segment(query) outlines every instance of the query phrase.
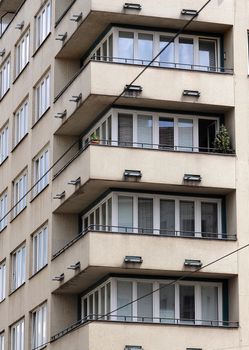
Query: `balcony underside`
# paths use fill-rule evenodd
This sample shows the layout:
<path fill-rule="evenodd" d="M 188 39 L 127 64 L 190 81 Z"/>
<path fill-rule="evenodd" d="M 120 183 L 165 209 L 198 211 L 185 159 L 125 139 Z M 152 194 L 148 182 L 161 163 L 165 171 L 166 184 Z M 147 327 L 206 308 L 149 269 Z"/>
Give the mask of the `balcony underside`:
<path fill-rule="evenodd" d="M 111 4 L 109 12 L 102 10 L 101 11 L 95 10 L 91 10 L 87 16 L 77 28 L 74 32 L 61 22 L 58 26 L 58 33 L 64 32 L 69 29 L 69 39 L 58 52 L 56 58 L 72 58 L 76 59 L 81 57 L 83 53 L 87 51 L 95 41 L 106 29 L 111 24 L 123 24 L 132 26 L 155 27 L 155 20 L 157 28 L 170 28 L 176 30 L 182 27 L 189 18 L 180 15 L 181 8 L 175 10 L 176 19 L 169 16 L 164 17 L 158 13 L 153 16 L 148 10 L 145 16 L 136 11 L 127 11 L 125 14 L 122 10 L 123 3 L 113 9 Z M 229 29 L 230 25 L 219 23 L 209 22 L 210 18 L 207 17 L 205 22 L 205 16 L 203 16 L 202 21 L 194 21 L 188 28 L 188 30 L 195 31 L 202 31 L 213 33 L 223 33 Z M 103 7 L 97 3 L 96 8 Z M 117 8 L 119 9 L 119 12 L 114 12 Z"/>
<path fill-rule="evenodd" d="M 111 105 L 116 97 L 113 95 L 106 95 L 90 94 L 65 120 L 61 122 L 61 124 L 56 131 L 55 134 L 62 135 L 73 135 L 77 136 L 83 133 L 84 130 L 95 120 L 97 116 L 108 110 L 111 107 L 116 107 Z M 149 110 L 170 110 L 174 111 L 194 112 L 219 113 L 225 113 L 231 109 L 231 107 L 223 106 L 217 106 L 210 104 L 203 105 L 203 104 L 197 102 L 193 103 L 173 101 L 149 99 L 150 98 L 143 98 L 121 97 L 115 105 L 124 107 L 145 108 Z"/>
<path fill-rule="evenodd" d="M 15 13 L 23 2 L 25 1 L 23 0 L 1 0 L 0 3 L 0 16 L 2 16 L 7 12 L 13 12 Z"/>

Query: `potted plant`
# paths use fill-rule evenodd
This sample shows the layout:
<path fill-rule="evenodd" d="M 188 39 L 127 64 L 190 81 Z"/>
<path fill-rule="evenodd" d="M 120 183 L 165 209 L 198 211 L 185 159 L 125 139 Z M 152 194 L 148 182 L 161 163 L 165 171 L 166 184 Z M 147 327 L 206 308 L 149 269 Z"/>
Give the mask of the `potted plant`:
<path fill-rule="evenodd" d="M 229 134 L 225 126 L 223 125 L 221 125 L 221 126 L 218 133 L 216 135 L 214 141 L 214 152 L 221 153 L 230 153 L 231 151 L 231 143 Z"/>
<path fill-rule="evenodd" d="M 90 138 L 91 142 L 91 144 L 99 144 L 100 141 L 99 138 L 96 133 L 93 133 Z"/>

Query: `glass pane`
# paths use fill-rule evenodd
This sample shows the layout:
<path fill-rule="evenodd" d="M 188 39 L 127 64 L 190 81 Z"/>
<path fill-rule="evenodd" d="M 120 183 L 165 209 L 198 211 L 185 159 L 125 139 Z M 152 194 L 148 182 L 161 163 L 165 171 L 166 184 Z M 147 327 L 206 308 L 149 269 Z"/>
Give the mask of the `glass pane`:
<path fill-rule="evenodd" d="M 137 230 L 141 233 L 151 233 L 151 232 L 153 228 L 153 199 L 147 198 L 138 198 L 138 226 L 139 230 Z"/>
<path fill-rule="evenodd" d="M 174 149 L 174 119 L 170 118 L 159 118 L 159 142 L 160 148 Z"/>
<path fill-rule="evenodd" d="M 218 221 L 217 214 L 218 208 L 217 203 L 208 203 L 202 202 L 201 205 L 201 224 L 202 236 L 207 237 L 217 237 L 218 229 Z"/>
<path fill-rule="evenodd" d="M 139 148 L 140 147 L 151 147 L 152 143 L 153 143 L 152 138 L 153 127 L 152 124 L 152 117 L 150 116 L 146 116 L 140 115 L 139 114 L 137 124 L 138 122 L 137 129 L 138 127 L 137 134 L 138 132 L 137 139 Z"/>
<path fill-rule="evenodd" d="M 175 201 L 173 200 L 160 200 L 160 234 L 171 235 L 175 235 Z"/>
<path fill-rule="evenodd" d="M 102 287 L 101 290 L 101 314 L 102 316 L 105 315 L 105 287 Z"/>
<path fill-rule="evenodd" d="M 184 151 L 193 151 L 193 121 L 189 119 L 179 119 L 178 124 L 178 137 L 179 141 L 178 142 L 178 146 L 179 150 Z"/>
<path fill-rule="evenodd" d="M 192 321 L 194 324 L 195 316 L 195 301 L 194 286 L 180 285 L 180 317 L 181 321 Z"/>
<path fill-rule="evenodd" d="M 174 322 L 175 316 L 175 289 L 174 285 L 168 286 L 162 285 L 161 283 L 160 288 L 160 322 L 165 323 Z"/>
<path fill-rule="evenodd" d="M 134 34 L 130 32 L 119 32 L 119 40 L 118 47 L 119 53 L 118 58 L 118 62 L 133 63 L 134 53 Z"/>
<path fill-rule="evenodd" d="M 165 67 L 169 67 L 174 68 L 175 66 L 175 56 L 174 51 L 175 47 L 174 46 L 174 42 L 172 42 L 161 54 L 159 59 L 160 61 L 160 66 Z M 164 36 L 160 36 L 160 51 L 167 45 L 171 39 L 171 37 Z"/>
<path fill-rule="evenodd" d="M 180 201 L 180 234 L 186 236 L 194 236 L 195 226 L 195 218 L 194 213 L 195 207 L 194 202 L 182 201 Z"/>
<path fill-rule="evenodd" d="M 137 295 L 138 299 L 142 297 L 144 297 L 142 299 L 138 300 L 137 305 L 137 309 L 138 321 L 143 322 L 152 322 L 153 320 L 153 298 L 152 294 L 149 295 L 145 297 L 142 296 L 152 293 L 153 290 L 152 283 L 146 283 L 138 282 L 137 285 Z"/>
<path fill-rule="evenodd" d="M 102 213 L 101 217 L 102 223 L 102 230 L 106 230 L 106 203 L 103 203 L 102 206 Z"/>
<path fill-rule="evenodd" d="M 117 312 L 118 317 L 117 320 L 124 321 L 132 321 L 132 304 L 126 306 L 122 308 L 121 307 L 129 303 L 131 303 L 132 299 L 132 282 L 121 281 L 117 281 L 117 309 L 119 309 Z"/>
<path fill-rule="evenodd" d="M 147 64 L 152 60 L 153 56 L 153 35 L 149 34 L 138 34 L 138 59 L 139 59 L 138 63 Z"/>
<path fill-rule="evenodd" d="M 119 114 L 118 117 L 118 135 L 119 145 L 122 146 L 132 146 L 133 144 L 133 115 L 131 114 Z"/>
<path fill-rule="evenodd" d="M 123 196 L 119 196 L 118 199 L 118 226 L 119 226 L 118 230 L 122 232 L 132 232 L 133 222 L 133 198 L 131 197 Z"/>
<path fill-rule="evenodd" d="M 201 293 L 202 313 L 202 323 L 209 325 L 207 324 L 217 325 L 217 322 L 212 322 L 212 323 L 209 321 L 218 321 L 218 287 L 212 286 L 202 286 L 201 289 Z"/>
<path fill-rule="evenodd" d="M 99 305 L 98 307 L 99 299 L 99 292 L 97 292 L 99 291 L 95 292 L 94 296 L 95 312 L 95 318 L 97 318 L 99 313 Z"/>
<path fill-rule="evenodd" d="M 179 68 L 188 69 L 192 69 L 192 65 L 194 64 L 194 52 L 193 39 L 189 38 L 179 38 L 179 64 L 180 62 Z"/>
<path fill-rule="evenodd" d="M 93 295 L 92 293 L 89 297 L 89 318 L 92 319 L 93 319 Z"/>
<path fill-rule="evenodd" d="M 211 40 L 206 40 L 200 39 L 199 42 L 199 65 L 202 66 L 200 69 L 205 70 L 216 71 L 216 42 Z"/>
<path fill-rule="evenodd" d="M 106 312 L 107 314 L 110 313 L 111 309 L 110 310 L 111 302 L 111 292 L 110 283 L 108 283 L 106 287 L 106 292 L 107 296 L 106 297 L 107 301 L 106 299 L 106 309 L 107 307 Z M 110 319 L 111 316 L 109 315 L 107 315 L 107 319 Z"/>

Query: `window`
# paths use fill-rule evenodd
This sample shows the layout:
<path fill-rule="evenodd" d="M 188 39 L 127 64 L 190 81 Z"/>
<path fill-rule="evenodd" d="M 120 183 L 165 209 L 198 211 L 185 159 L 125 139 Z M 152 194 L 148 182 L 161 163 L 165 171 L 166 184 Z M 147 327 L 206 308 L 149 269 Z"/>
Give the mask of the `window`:
<path fill-rule="evenodd" d="M 222 230 L 221 199 L 183 196 L 175 196 L 140 193 L 113 192 L 96 205 L 82 217 L 83 229 L 87 229 L 91 226 L 97 230 L 105 230 L 132 233 L 169 235 L 174 236 L 213 238 L 223 238 Z M 108 223 L 106 219 L 108 216 Z"/>
<path fill-rule="evenodd" d="M 0 264 L 0 302 L 4 300 L 6 296 L 6 263 L 5 261 Z M 0 348 L 1 350 L 1 346 Z"/>
<path fill-rule="evenodd" d="M 30 36 L 30 32 L 28 30 L 23 36 L 16 46 L 16 77 L 21 72 L 29 61 Z"/>
<path fill-rule="evenodd" d="M 9 151 L 9 130 L 8 125 L 5 125 L 0 131 L 0 164 L 8 157 Z"/>
<path fill-rule="evenodd" d="M 41 44 L 46 38 L 50 32 L 51 30 L 51 3 L 49 0 L 43 7 L 37 15 L 36 18 L 36 47 L 38 48 Z"/>
<path fill-rule="evenodd" d="M 125 147 L 133 147 L 150 148 L 164 150 L 170 150 L 190 152 L 214 152 L 214 141 L 220 126 L 220 118 L 212 116 L 205 116 L 177 114 L 172 113 L 142 112 L 138 110 L 130 111 L 123 109 L 111 109 L 83 138 L 83 145 L 87 145 L 93 134 L 97 135 L 99 139 L 99 143 L 109 145 Z"/>
<path fill-rule="evenodd" d="M 26 272 L 26 250 L 25 246 L 21 246 L 21 247 L 17 249 L 13 254 L 12 252 L 12 290 L 15 290 L 25 282 Z"/>
<path fill-rule="evenodd" d="M 47 340 L 47 304 L 43 304 L 34 311 L 32 313 L 32 348 L 35 349 L 45 344 Z"/>
<path fill-rule="evenodd" d="M 43 228 L 33 235 L 33 274 L 40 270 L 43 267 L 47 264 L 48 254 L 48 230 L 47 226 L 43 227 Z"/>
<path fill-rule="evenodd" d="M 4 350 L 4 333 L 1 333 L 0 336 L 0 350 Z"/>
<path fill-rule="evenodd" d="M 24 319 L 22 319 L 11 327 L 11 350 L 24 350 Z"/>
<path fill-rule="evenodd" d="M 0 231 L 2 231 L 7 225 L 7 216 L 8 204 L 8 200 L 7 191 L 5 191 L 0 197 Z"/>
<path fill-rule="evenodd" d="M 26 207 L 27 203 L 27 172 L 25 171 L 15 180 L 14 181 L 14 190 L 13 188 L 14 198 L 13 202 L 14 206 L 14 217 L 16 216 Z"/>
<path fill-rule="evenodd" d="M 10 56 L 3 64 L 0 68 L 0 98 L 2 98 L 6 93 L 9 90 L 10 86 Z"/>
<path fill-rule="evenodd" d="M 198 35 L 182 34 L 174 38 L 174 33 L 170 32 L 161 32 L 146 30 L 138 30 L 113 27 L 96 46 L 86 59 L 86 63 L 90 58 L 101 61 L 107 61 L 107 53 L 110 61 L 121 63 L 147 65 L 155 56 L 167 46 L 167 47 L 151 65 L 156 66 L 170 68 L 175 68 L 206 71 L 222 72 L 224 69 L 218 67 L 220 64 L 220 59 L 218 54 L 220 45 L 220 38 L 217 36 L 202 36 Z"/>
<path fill-rule="evenodd" d="M 36 117 L 36 121 L 39 120 L 49 107 L 50 105 L 50 73 L 48 73 L 39 83 L 35 88 L 36 100 L 36 109 L 35 113 Z"/>
<path fill-rule="evenodd" d="M 15 130 L 15 145 L 17 145 L 27 133 L 28 131 L 28 101 L 25 101 L 17 111 L 15 114 L 14 118 Z"/>
<path fill-rule="evenodd" d="M 40 192 L 41 192 L 43 188 L 45 188 L 49 181 L 49 176 L 48 172 L 49 168 L 49 152 L 50 151 L 46 150 L 41 153 L 35 158 L 33 163 L 34 165 L 34 181 L 35 185 L 34 190 L 34 195 L 36 195 Z"/>
<path fill-rule="evenodd" d="M 215 326 L 223 326 L 223 317 L 222 310 L 223 306 L 222 293 L 222 283 L 212 282 L 182 281 L 169 285 L 172 281 L 168 280 L 164 281 L 121 278 L 110 278 L 109 280 L 82 297 L 82 318 L 88 319 L 99 315 L 104 315 L 108 312 L 109 308 L 107 300 L 110 298 L 111 304 L 111 310 L 116 310 L 106 319 L 122 321 L 149 322 L 163 323 L 188 324 Z M 107 290 L 110 290 L 110 296 L 107 297 Z"/>

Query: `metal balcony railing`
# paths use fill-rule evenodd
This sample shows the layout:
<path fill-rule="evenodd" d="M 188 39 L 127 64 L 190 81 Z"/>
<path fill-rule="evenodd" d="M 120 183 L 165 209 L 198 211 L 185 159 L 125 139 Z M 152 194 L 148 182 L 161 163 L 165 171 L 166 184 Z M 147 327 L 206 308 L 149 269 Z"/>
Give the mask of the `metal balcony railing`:
<path fill-rule="evenodd" d="M 86 234 L 90 232 L 98 232 L 107 233 L 105 232 L 114 233 L 127 234 L 146 235 L 158 237 L 158 236 L 162 237 L 169 237 L 188 238 L 197 239 L 212 240 L 216 240 L 235 241 L 237 238 L 236 234 L 219 233 L 201 232 L 183 231 L 179 231 L 159 229 L 149 229 L 134 227 L 115 226 L 105 225 L 90 225 L 85 229 L 73 239 L 70 241 L 62 248 L 53 255 L 52 259 L 54 259 L 65 251 L 80 239 Z"/>
<path fill-rule="evenodd" d="M 218 155 L 218 154 L 227 155 L 235 155 L 235 151 L 232 149 L 228 150 L 228 152 L 221 152 L 214 148 L 210 147 L 197 147 L 193 146 L 175 145 L 160 144 L 146 143 L 133 142 L 127 141 L 128 142 L 113 140 L 100 139 L 96 141 L 89 140 L 85 145 L 75 152 L 75 153 L 65 164 L 61 165 L 61 168 L 55 173 L 53 178 L 55 178 L 67 167 L 82 153 L 87 149 L 89 145 L 103 146 L 116 147 L 144 149 L 149 150 L 149 149 L 154 150 L 173 152 L 199 153 Z M 63 162 L 63 159 L 60 161 Z"/>
<path fill-rule="evenodd" d="M 176 69 L 192 70 L 197 71 L 214 73 L 218 73 L 233 74 L 234 70 L 231 68 L 222 67 L 216 66 L 209 66 L 193 64 L 181 63 L 174 62 L 160 61 L 156 60 L 151 64 L 151 68 L 152 67 L 171 68 Z M 110 56 L 103 56 L 93 55 L 90 60 L 93 61 L 98 61 L 110 63 L 118 63 L 138 65 L 149 65 L 150 61 L 151 60 L 141 59 L 135 59 L 118 57 Z"/>
<path fill-rule="evenodd" d="M 165 325 L 191 326 L 217 327 L 226 328 L 235 328 L 239 327 L 239 322 L 235 321 L 208 320 L 203 320 L 176 318 L 153 317 L 125 316 L 112 315 L 109 312 L 109 315 L 97 315 L 95 314 L 89 315 L 80 320 L 66 328 L 60 332 L 51 337 L 51 341 L 54 341 L 69 333 L 79 327 L 89 322 L 104 321 L 116 322 L 143 323 L 149 323 L 147 324 L 155 323 Z"/>

